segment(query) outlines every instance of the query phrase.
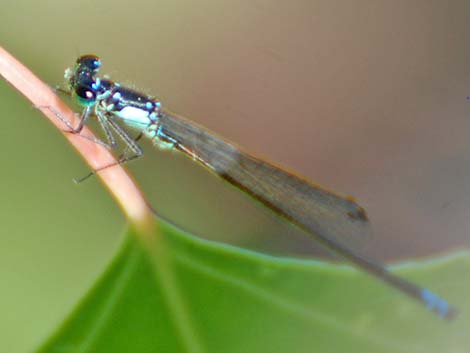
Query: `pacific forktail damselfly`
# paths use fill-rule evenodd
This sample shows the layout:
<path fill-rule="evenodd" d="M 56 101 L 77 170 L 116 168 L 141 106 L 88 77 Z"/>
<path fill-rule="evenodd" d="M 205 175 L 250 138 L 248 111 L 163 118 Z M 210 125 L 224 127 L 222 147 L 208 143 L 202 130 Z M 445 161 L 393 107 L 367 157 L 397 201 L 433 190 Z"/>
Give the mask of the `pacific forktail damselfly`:
<path fill-rule="evenodd" d="M 78 134 L 93 114 L 104 129 L 110 147 L 116 147 L 116 135 L 123 140 L 131 154 L 122 156 L 118 163 L 124 163 L 142 156 L 143 152 L 137 141 L 141 136 L 149 137 L 158 147 L 178 150 L 204 166 L 217 175 L 264 205 L 289 222 L 301 228 L 331 251 L 338 254 L 358 267 L 419 302 L 443 318 L 452 319 L 457 311 L 439 296 L 389 272 L 385 267 L 351 249 L 340 239 L 361 238 L 370 232 L 370 226 L 364 209 L 354 202 L 352 198 L 342 197 L 242 151 L 237 147 L 198 125 L 163 109 L 160 102 L 154 98 L 125 87 L 109 79 L 97 77 L 101 66 L 101 60 L 96 55 L 85 55 L 78 58 L 74 67 L 66 70 L 65 77 L 69 91 L 83 108 L 80 122 L 76 128 L 71 131 Z M 140 133 L 137 139 L 132 138 L 121 124 Z"/>

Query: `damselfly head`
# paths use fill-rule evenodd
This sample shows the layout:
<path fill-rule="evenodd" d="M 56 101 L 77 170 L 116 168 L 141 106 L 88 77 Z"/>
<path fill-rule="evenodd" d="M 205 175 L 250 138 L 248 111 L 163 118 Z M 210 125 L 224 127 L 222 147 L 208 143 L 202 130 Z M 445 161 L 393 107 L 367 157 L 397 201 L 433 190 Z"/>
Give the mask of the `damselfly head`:
<path fill-rule="evenodd" d="M 101 62 L 99 58 L 95 55 L 88 54 L 79 57 L 76 61 L 75 66 L 71 68 L 66 69 L 64 76 L 67 83 L 69 89 L 74 90 L 75 86 L 84 80 L 94 80 L 101 66 Z"/>
<path fill-rule="evenodd" d="M 95 75 L 98 71 L 101 66 L 101 62 L 98 56 L 92 54 L 88 54 L 79 57 L 76 62 L 76 71 L 84 71 L 82 70 L 88 71 L 92 74 Z"/>
<path fill-rule="evenodd" d="M 79 57 L 76 61 L 75 66 L 66 70 L 64 75 L 68 88 L 74 95 L 81 106 L 89 107 L 95 104 L 96 100 L 102 89 L 101 83 L 100 79 L 95 77 L 98 73 L 101 66 L 101 62 L 98 56 L 90 54 L 87 54 Z"/>

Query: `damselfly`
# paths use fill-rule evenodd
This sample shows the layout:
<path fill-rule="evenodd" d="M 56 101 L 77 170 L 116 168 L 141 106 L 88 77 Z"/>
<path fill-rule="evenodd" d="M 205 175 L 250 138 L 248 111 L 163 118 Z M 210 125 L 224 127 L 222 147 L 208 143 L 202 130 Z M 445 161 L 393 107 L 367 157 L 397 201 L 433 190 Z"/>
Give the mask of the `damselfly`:
<path fill-rule="evenodd" d="M 117 135 L 124 142 L 129 153 L 122 155 L 118 163 L 124 163 L 142 156 L 143 152 L 137 141 L 142 136 L 148 137 L 161 148 L 180 151 L 267 207 L 289 222 L 301 228 L 331 251 L 338 254 L 358 267 L 423 304 L 441 317 L 450 318 L 455 316 L 456 310 L 436 294 L 388 272 L 386 268 L 353 250 L 341 240 L 363 237 L 370 232 L 370 226 L 365 212 L 352 198 L 342 197 L 248 154 L 204 128 L 163 109 L 161 103 L 154 98 L 125 87 L 109 79 L 97 77 L 102 63 L 96 55 L 85 55 L 78 58 L 74 67 L 66 70 L 65 77 L 69 90 L 83 108 L 81 119 L 77 127 L 72 127 L 73 133 L 79 133 L 90 117 L 95 116 L 103 128 L 109 145 L 115 148 Z M 137 138 L 132 138 L 123 126 L 136 130 L 139 134 Z"/>

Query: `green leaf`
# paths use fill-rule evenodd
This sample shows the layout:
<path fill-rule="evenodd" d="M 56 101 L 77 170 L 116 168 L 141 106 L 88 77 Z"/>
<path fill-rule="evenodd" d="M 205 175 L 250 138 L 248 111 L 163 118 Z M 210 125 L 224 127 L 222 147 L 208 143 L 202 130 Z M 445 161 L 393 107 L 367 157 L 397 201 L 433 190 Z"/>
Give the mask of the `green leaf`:
<path fill-rule="evenodd" d="M 162 352 L 272 353 L 301 352 L 464 352 L 470 347 L 468 300 L 470 281 L 466 280 L 470 269 L 470 256 L 465 252 L 438 260 L 402 265 L 394 268 L 394 272 L 427 286 L 447 298 L 461 310 L 461 315 L 453 322 L 442 321 L 406 297 L 364 274 L 344 265 L 336 265 L 315 261 L 277 258 L 188 236 L 172 226 L 161 224 L 159 228 L 167 247 L 167 255 L 178 292 L 169 290 L 159 271 L 155 271 L 155 253 L 146 251 L 135 231 L 130 230 L 119 252 L 101 278 L 58 330 L 37 352 L 134 352 L 139 353 Z M 175 295 L 180 300 L 172 300 Z"/>

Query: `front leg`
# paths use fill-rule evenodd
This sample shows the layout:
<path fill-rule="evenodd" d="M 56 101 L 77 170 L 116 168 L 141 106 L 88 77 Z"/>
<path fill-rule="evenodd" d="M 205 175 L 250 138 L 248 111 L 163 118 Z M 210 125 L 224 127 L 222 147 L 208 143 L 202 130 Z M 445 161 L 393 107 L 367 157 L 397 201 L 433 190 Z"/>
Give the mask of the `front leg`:
<path fill-rule="evenodd" d="M 80 134 L 84 126 L 88 120 L 91 114 L 91 109 L 90 107 L 86 107 L 78 119 L 80 120 L 78 125 L 75 128 L 70 121 L 66 118 L 59 112 L 57 110 L 50 106 L 38 106 L 34 108 L 41 109 L 47 109 L 53 113 L 61 122 L 69 128 L 69 131 L 64 131 L 66 132 L 76 134 Z M 75 113 L 76 117 L 79 114 Z"/>
<path fill-rule="evenodd" d="M 62 123 L 67 126 L 68 130 L 61 130 L 65 133 L 69 133 L 80 136 L 80 137 L 102 146 L 108 149 L 112 149 L 112 147 L 105 142 L 99 139 L 81 134 L 81 132 L 91 113 L 89 109 L 85 108 L 80 117 L 78 117 L 80 121 L 77 127 L 74 127 L 71 122 L 67 119 L 59 112 L 51 106 L 38 106 L 34 108 L 41 109 L 47 109 L 53 113 Z"/>
<path fill-rule="evenodd" d="M 72 133 L 76 134 L 80 134 L 80 133 L 87 122 L 92 112 L 92 107 L 88 107 L 84 108 L 80 118 L 79 124 L 74 128 L 71 123 L 67 121 L 66 125 L 70 128 Z"/>

